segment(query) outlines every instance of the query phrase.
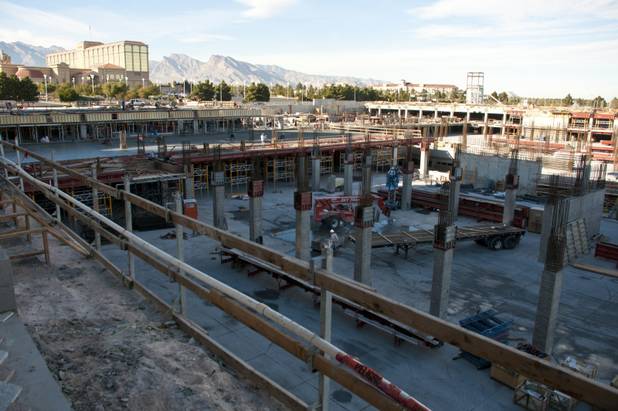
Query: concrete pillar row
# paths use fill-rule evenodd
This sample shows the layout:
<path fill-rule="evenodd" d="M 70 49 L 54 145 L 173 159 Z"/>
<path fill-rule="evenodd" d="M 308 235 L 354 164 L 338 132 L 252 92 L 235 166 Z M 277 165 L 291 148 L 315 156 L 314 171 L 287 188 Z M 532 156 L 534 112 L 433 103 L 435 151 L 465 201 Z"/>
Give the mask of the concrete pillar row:
<path fill-rule="evenodd" d="M 263 242 L 262 217 L 262 202 L 264 182 L 263 180 L 253 180 L 249 182 L 248 190 L 249 200 L 249 208 L 250 240 L 260 244 L 264 243 Z"/>
<path fill-rule="evenodd" d="M 420 178 L 427 178 L 428 176 L 429 153 L 429 143 L 427 142 L 422 142 L 421 144 L 420 157 L 420 161 L 419 170 Z"/>
<path fill-rule="evenodd" d="M 224 201 L 225 197 L 224 172 L 222 171 L 214 171 L 212 174 L 213 198 L 213 225 L 220 229 L 227 230 L 227 224 L 224 213 Z"/>
<path fill-rule="evenodd" d="M 351 196 L 353 192 L 353 155 L 351 152 L 345 154 L 344 167 L 344 195 Z"/>
<path fill-rule="evenodd" d="M 319 156 L 316 156 L 312 158 L 312 189 L 314 192 L 320 190 L 321 167 L 320 162 L 321 161 Z"/>
<path fill-rule="evenodd" d="M 354 230 L 356 241 L 355 247 L 354 280 L 370 286 L 372 285 L 371 264 L 372 240 L 372 231 L 374 220 L 373 198 L 371 192 L 372 170 L 372 156 L 368 155 L 364 157 L 361 193 L 361 199 L 355 211 Z"/>

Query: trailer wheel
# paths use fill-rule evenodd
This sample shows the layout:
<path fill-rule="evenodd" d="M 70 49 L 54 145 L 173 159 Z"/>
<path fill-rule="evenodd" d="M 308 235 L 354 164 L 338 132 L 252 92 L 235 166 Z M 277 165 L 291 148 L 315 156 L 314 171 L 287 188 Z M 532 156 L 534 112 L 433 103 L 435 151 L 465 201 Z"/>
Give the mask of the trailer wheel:
<path fill-rule="evenodd" d="M 499 250 L 503 248 L 504 248 L 504 246 L 502 238 L 498 237 L 492 237 L 488 239 L 487 240 L 487 247 L 493 250 Z"/>
<path fill-rule="evenodd" d="M 515 235 L 511 235 L 504 238 L 503 243 L 505 249 L 512 249 L 516 248 L 519 242 L 519 236 Z"/>

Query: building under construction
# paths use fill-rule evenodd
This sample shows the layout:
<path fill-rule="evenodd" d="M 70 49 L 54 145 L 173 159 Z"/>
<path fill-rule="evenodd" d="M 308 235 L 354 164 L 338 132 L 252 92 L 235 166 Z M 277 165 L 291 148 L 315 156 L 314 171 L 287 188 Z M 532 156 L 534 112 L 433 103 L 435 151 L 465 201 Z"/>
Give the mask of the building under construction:
<path fill-rule="evenodd" d="M 0 385 L 0 405 L 14 409 L 306 409 L 339 410 L 381 409 L 527 409 L 532 410 L 617 409 L 618 283 L 618 208 L 612 191 L 618 129 L 615 113 L 546 111 L 500 106 L 372 102 L 360 110 L 307 115 L 307 106 L 290 107 L 286 115 L 259 109 L 16 112 L 0 116 Z"/>

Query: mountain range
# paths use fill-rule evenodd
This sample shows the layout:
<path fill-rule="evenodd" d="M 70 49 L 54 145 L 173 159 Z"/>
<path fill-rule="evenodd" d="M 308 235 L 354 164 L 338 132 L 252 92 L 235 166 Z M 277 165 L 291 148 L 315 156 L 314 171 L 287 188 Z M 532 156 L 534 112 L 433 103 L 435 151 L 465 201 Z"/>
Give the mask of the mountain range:
<path fill-rule="evenodd" d="M 213 55 L 205 62 L 196 59 L 183 54 L 172 54 L 159 61 L 150 61 L 150 79 L 155 82 L 166 83 L 174 80 L 179 81 L 186 79 L 191 81 L 210 80 L 216 83 L 222 81 L 234 84 L 257 82 L 269 84 L 290 84 L 294 85 L 298 83 L 311 84 L 318 86 L 333 83 L 345 83 L 361 85 L 369 85 L 383 83 L 378 80 L 353 77 L 308 74 L 283 68 L 276 65 L 263 65 L 240 61 L 228 56 Z"/>
<path fill-rule="evenodd" d="M 20 42 L 15 42 L 9 43 L 0 41 L 0 50 L 9 55 L 12 59 L 12 63 L 17 64 L 23 64 L 29 66 L 45 66 L 45 55 L 65 50 L 61 47 L 55 46 L 47 47 L 35 46 Z"/>
<path fill-rule="evenodd" d="M 268 65 L 254 64 L 238 60 L 228 56 L 213 55 L 205 62 L 199 60 L 183 54 L 173 54 L 164 57 L 159 61 L 150 60 L 150 80 L 156 83 L 166 83 L 185 79 L 196 82 L 208 79 L 216 83 L 222 81 L 234 84 L 257 82 L 269 84 L 288 84 L 295 85 L 300 82 L 317 86 L 333 83 L 344 83 L 362 85 L 367 85 L 383 83 L 379 80 L 353 77 L 309 74 L 291 70 L 275 65 Z M 34 66 L 45 66 L 45 55 L 63 50 L 63 48 L 55 46 L 47 47 L 35 46 L 20 42 L 9 43 L 0 41 L 0 49 L 11 57 L 13 63 Z"/>

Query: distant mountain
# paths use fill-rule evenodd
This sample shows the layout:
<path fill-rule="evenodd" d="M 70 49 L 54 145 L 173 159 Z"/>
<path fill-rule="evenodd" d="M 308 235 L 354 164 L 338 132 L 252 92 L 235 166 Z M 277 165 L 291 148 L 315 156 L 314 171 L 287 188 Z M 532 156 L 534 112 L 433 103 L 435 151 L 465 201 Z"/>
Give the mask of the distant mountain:
<path fill-rule="evenodd" d="M 63 48 L 56 46 L 47 47 L 35 46 L 20 42 L 9 43 L 0 41 L 0 50 L 10 56 L 13 64 L 23 64 L 29 66 L 45 66 L 45 56 L 48 54 L 63 51 Z"/>
<path fill-rule="evenodd" d="M 181 81 L 185 79 L 192 81 L 202 81 L 208 79 L 214 82 L 224 81 L 235 84 L 255 82 L 282 84 L 288 84 L 294 85 L 299 82 L 306 84 L 321 85 L 333 83 L 345 83 L 363 85 L 379 84 L 384 82 L 379 80 L 342 76 L 314 75 L 286 69 L 275 65 L 261 65 L 240 61 L 228 56 L 212 55 L 206 63 L 183 54 L 172 54 L 159 61 L 150 61 L 150 79 L 155 82 L 166 83 L 173 81 Z"/>

